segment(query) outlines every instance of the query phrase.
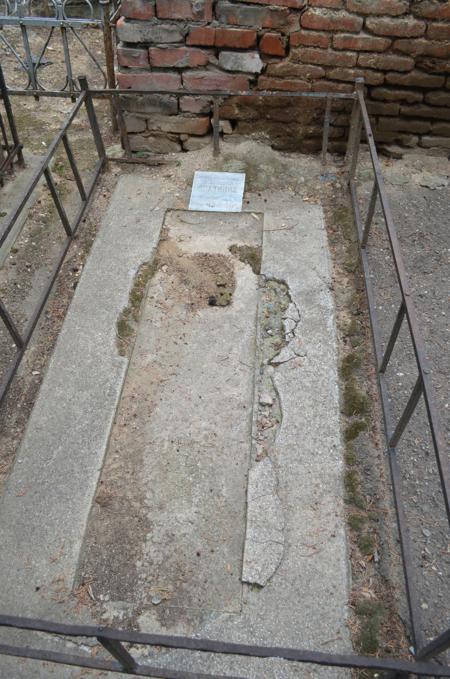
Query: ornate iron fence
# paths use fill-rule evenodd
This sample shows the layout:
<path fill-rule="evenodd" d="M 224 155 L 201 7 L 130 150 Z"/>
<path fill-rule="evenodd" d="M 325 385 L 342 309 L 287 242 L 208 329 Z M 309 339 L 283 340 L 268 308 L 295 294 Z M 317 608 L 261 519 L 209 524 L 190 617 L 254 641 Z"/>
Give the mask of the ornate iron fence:
<path fill-rule="evenodd" d="M 58 36 L 62 47 L 65 75 L 62 87 L 54 92 L 67 92 L 73 95 L 79 91 L 78 81 L 74 75 L 70 47 L 69 36 L 79 43 L 99 74 L 102 81 L 102 87 L 115 88 L 113 37 L 113 28 L 120 4 L 119 0 L 99 0 L 97 4 L 87 0 L 79 0 L 76 4 L 69 0 L 4 0 L 0 5 L 0 40 L 12 55 L 27 77 L 27 83 L 23 89 L 34 92 L 38 98 L 41 92 L 48 90 L 42 81 L 41 74 L 42 68 L 52 62 L 46 57 L 51 44 Z M 87 29 L 103 30 L 104 48 L 104 64 L 100 63 L 98 57 L 84 39 L 82 32 Z M 4 29 L 11 26 L 21 32 L 20 47 Z M 44 36 L 43 44 L 33 45 L 33 29 L 41 29 Z M 60 70 L 62 66 L 56 62 L 55 67 Z"/>
<path fill-rule="evenodd" d="M 11 105 L 8 92 L 6 86 L 2 69 L 0 64 L 0 185 L 3 185 L 4 176 L 8 172 L 12 171 L 13 165 L 16 160 L 21 166 L 24 164 L 22 148 L 19 138 Z"/>

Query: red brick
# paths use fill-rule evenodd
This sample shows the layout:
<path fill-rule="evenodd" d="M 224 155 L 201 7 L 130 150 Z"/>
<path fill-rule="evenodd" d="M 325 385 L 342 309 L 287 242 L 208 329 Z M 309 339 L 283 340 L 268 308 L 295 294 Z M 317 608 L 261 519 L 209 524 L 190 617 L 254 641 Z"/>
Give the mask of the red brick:
<path fill-rule="evenodd" d="M 442 91 L 437 91 L 433 92 L 430 92 L 425 95 L 425 103 L 438 106 L 446 106 L 450 107 L 450 93 Z"/>
<path fill-rule="evenodd" d="M 262 38 L 260 42 L 259 46 L 261 53 L 272 56 L 285 56 L 286 50 L 285 42 L 282 37 L 277 33 L 265 33 Z"/>
<path fill-rule="evenodd" d="M 369 35 L 361 34 L 357 36 L 353 35 L 338 34 L 333 36 L 333 47 L 337 49 L 345 49 L 359 51 L 367 51 L 382 52 L 389 48 L 392 41 L 387 38 L 376 37 Z"/>
<path fill-rule="evenodd" d="M 444 2 L 438 3 L 434 0 L 423 0 L 421 1 L 416 1 L 412 6 L 412 12 L 422 17 L 429 19 L 437 19 L 446 20 L 450 19 L 450 2 Z"/>
<path fill-rule="evenodd" d="M 363 77 L 368 85 L 381 85 L 384 81 L 384 74 L 367 70 L 336 68 L 327 73 L 327 77 L 334 80 L 341 80 L 354 82 L 357 77 Z"/>
<path fill-rule="evenodd" d="M 294 63 L 288 59 L 281 62 L 269 65 L 266 72 L 266 75 L 280 78 L 283 77 L 305 80 L 320 78 L 325 77 L 325 70 L 319 66 Z"/>
<path fill-rule="evenodd" d="M 429 24 L 428 29 L 427 37 L 433 40 L 437 40 L 441 41 L 450 40 L 450 23 L 445 24 L 443 23 L 437 23 L 435 24 Z"/>
<path fill-rule="evenodd" d="M 150 47 L 149 52 L 150 66 L 160 68 L 180 68 L 205 66 L 209 63 L 210 55 L 206 52 L 198 48 L 182 47 Z"/>
<path fill-rule="evenodd" d="M 272 78 L 264 76 L 261 76 L 258 81 L 258 90 L 265 90 L 296 91 L 307 91 L 311 90 L 311 84 L 307 81 L 303 80 L 281 79 Z"/>
<path fill-rule="evenodd" d="M 243 75 L 237 75 L 227 74 L 216 71 L 189 71 L 183 73 L 183 84 L 186 89 L 191 90 L 207 91 L 222 90 L 245 91 L 249 90 L 249 79 Z"/>
<path fill-rule="evenodd" d="M 201 27 L 192 27 L 189 32 L 187 39 L 187 45 L 209 46 L 213 46 L 215 42 L 215 28 L 208 26 L 203 26 Z"/>
<path fill-rule="evenodd" d="M 371 17 L 366 20 L 366 27 L 372 32 L 378 35 L 400 37 L 416 37 L 421 36 L 425 33 L 426 27 L 426 23 L 412 18 L 383 18 Z"/>
<path fill-rule="evenodd" d="M 329 47 L 330 41 L 330 37 L 328 34 L 324 33 L 309 31 L 301 31 L 296 33 L 292 33 L 290 37 L 290 43 L 291 47 L 304 46 L 309 46 L 325 48 Z"/>
<path fill-rule="evenodd" d="M 157 17 L 163 19 L 168 19 L 181 20 L 185 19 L 189 20 L 208 21 L 212 21 L 212 0 L 156 0 L 156 9 Z"/>
<path fill-rule="evenodd" d="M 390 88 L 380 87 L 376 87 L 371 90 L 371 98 L 378 99 L 384 101 L 400 101 L 408 103 L 417 103 L 423 101 L 423 93 L 412 90 L 398 90 Z"/>
<path fill-rule="evenodd" d="M 339 83 L 335 82 L 331 82 L 327 80 L 320 80 L 313 82 L 312 87 L 313 91 L 320 92 L 335 92 L 350 93 L 354 91 L 354 86 L 350 84 Z"/>
<path fill-rule="evenodd" d="M 309 0 L 308 6 L 312 7 L 333 8 L 339 9 L 344 7 L 343 0 Z"/>
<path fill-rule="evenodd" d="M 299 9 L 304 7 L 306 3 L 306 0 L 247 0 L 253 4 L 268 5 L 279 7 L 291 8 L 295 9 Z"/>
<path fill-rule="evenodd" d="M 415 64 L 414 60 L 410 57 L 406 57 L 393 54 L 360 54 L 358 60 L 358 65 L 367 68 L 371 68 L 379 70 L 409 71 L 413 69 Z"/>
<path fill-rule="evenodd" d="M 405 107 L 401 107 L 401 114 L 410 117 L 421 117 L 427 119 L 437 119 L 450 120 L 450 108 L 446 107 L 445 108 L 441 108 L 423 105 L 417 104 L 419 105 L 414 105 Z"/>
<path fill-rule="evenodd" d="M 153 18 L 155 14 L 154 0 L 122 0 L 120 11 L 121 15 L 127 18 L 132 19 L 144 20 Z"/>
<path fill-rule="evenodd" d="M 370 115 L 375 115 L 398 116 L 400 109 L 400 104 L 396 103 L 388 102 L 390 103 L 383 102 L 379 102 L 367 101 L 367 108 Z"/>
<path fill-rule="evenodd" d="M 134 68 L 143 68 L 148 67 L 149 64 L 148 53 L 146 49 L 131 48 L 120 45 L 117 48 L 117 59 L 119 66 Z"/>
<path fill-rule="evenodd" d="M 450 137 L 450 123 L 436 123 L 432 125 L 432 133 L 438 135 L 449 137 Z"/>
<path fill-rule="evenodd" d="M 369 15 L 382 15 L 399 16 L 409 11 L 409 0 L 347 0 L 347 10 Z"/>
<path fill-rule="evenodd" d="M 399 39 L 394 42 L 393 49 L 406 53 L 414 55 L 422 55 L 431 56 L 439 58 L 446 58 L 450 56 L 450 44 L 433 43 L 425 39 Z"/>
<path fill-rule="evenodd" d="M 235 26 L 246 26 L 259 29 L 265 28 L 279 30 L 285 32 L 290 32 L 298 29 L 299 23 L 299 18 L 297 14 L 292 12 L 287 8 L 280 7 L 278 8 L 245 4 L 233 4 L 225 0 L 219 0 L 216 6 L 215 13 L 219 22 Z"/>
<path fill-rule="evenodd" d="M 386 77 L 386 82 L 391 84 L 409 87 L 415 87 L 434 88 L 443 86 L 445 79 L 443 76 L 429 74 L 416 70 L 406 74 L 394 73 L 388 73 Z"/>
<path fill-rule="evenodd" d="M 378 119 L 377 128 L 385 130 L 407 132 L 422 134 L 428 133 L 431 129 L 431 123 L 423 120 L 414 120 L 398 118 L 385 118 L 382 117 Z"/>
<path fill-rule="evenodd" d="M 210 98 L 201 97 L 185 96 L 180 98 L 180 111 L 196 114 L 205 113 L 210 113 L 212 105 Z"/>
<path fill-rule="evenodd" d="M 359 32 L 363 24 L 363 19 L 345 12 L 333 11 L 325 9 L 309 9 L 301 16 L 301 24 L 304 28 L 320 30 Z"/>
<path fill-rule="evenodd" d="M 224 47 L 238 49 L 246 49 L 254 47 L 256 43 L 257 34 L 255 30 L 249 29 L 240 29 L 218 28 L 217 27 L 215 35 L 215 46 L 220 47 Z"/>
<path fill-rule="evenodd" d="M 357 55 L 350 52 L 334 52 L 330 50 L 325 50 L 310 48 L 304 48 L 297 51 L 296 56 L 301 62 L 306 63 L 335 66 L 355 66 L 357 59 Z"/>
<path fill-rule="evenodd" d="M 176 90 L 181 87 L 181 75 L 174 73 L 161 73 L 150 72 L 146 73 L 117 73 L 117 79 L 120 89 L 140 89 L 148 91 L 167 91 Z"/>
<path fill-rule="evenodd" d="M 148 129 L 153 132 L 159 132 L 183 134 L 190 134 L 200 136 L 204 135 L 209 131 L 210 125 L 210 116 L 196 117 L 191 117 L 179 115 L 177 116 L 166 116 L 156 114 L 148 118 L 147 125 Z"/>

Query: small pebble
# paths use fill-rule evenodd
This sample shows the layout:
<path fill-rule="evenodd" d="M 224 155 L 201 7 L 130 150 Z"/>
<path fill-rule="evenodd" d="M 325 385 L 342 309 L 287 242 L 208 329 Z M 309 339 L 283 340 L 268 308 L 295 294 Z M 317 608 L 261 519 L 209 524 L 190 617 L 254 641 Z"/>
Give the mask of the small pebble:
<path fill-rule="evenodd" d="M 159 605 L 162 601 L 161 597 L 157 596 L 153 596 L 151 601 L 153 605 Z"/>

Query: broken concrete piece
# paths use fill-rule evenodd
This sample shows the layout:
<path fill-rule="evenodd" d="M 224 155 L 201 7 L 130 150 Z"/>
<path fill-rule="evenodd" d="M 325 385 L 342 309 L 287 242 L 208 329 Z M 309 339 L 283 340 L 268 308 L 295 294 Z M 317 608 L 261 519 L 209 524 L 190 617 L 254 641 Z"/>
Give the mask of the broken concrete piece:
<path fill-rule="evenodd" d="M 265 586 L 280 564 L 284 549 L 284 521 L 281 503 L 276 491 L 277 485 L 276 471 L 270 458 L 265 458 L 251 469 L 249 473 L 247 500 L 247 529 L 242 576 L 243 582 Z"/>

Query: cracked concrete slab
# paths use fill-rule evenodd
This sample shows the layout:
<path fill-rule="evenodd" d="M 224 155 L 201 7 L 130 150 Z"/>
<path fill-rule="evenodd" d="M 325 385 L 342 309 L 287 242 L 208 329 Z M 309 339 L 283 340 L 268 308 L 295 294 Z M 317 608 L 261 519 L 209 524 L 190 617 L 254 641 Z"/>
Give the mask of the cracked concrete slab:
<path fill-rule="evenodd" d="M 3 613 L 41 617 L 56 617 L 55 591 L 72 587 L 91 503 L 94 495 L 116 407 L 127 367 L 127 360 L 119 355 L 116 346 L 116 322 L 122 308 L 126 306 L 136 271 L 143 261 L 150 258 L 158 240 L 162 217 L 160 211 L 152 211 L 155 201 L 149 200 L 147 179 L 124 175 L 119 182 L 80 281 L 55 349 L 0 505 L 0 606 Z M 157 182 L 152 186 L 158 196 Z"/>

